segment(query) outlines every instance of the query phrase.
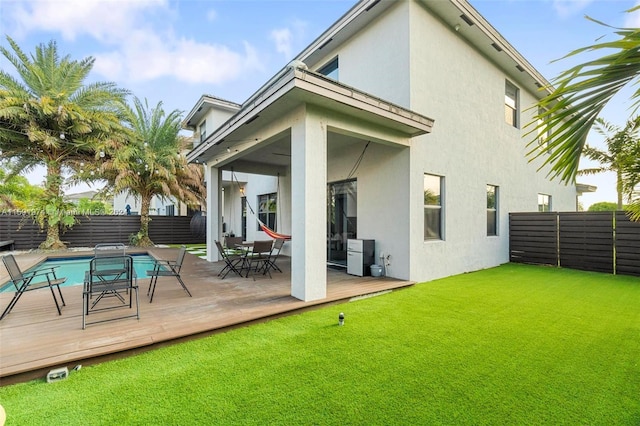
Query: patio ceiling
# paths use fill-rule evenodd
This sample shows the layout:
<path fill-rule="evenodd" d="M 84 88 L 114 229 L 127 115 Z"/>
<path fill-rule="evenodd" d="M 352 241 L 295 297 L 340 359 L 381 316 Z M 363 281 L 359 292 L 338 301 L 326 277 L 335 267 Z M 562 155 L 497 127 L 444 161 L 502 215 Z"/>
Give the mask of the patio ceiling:
<path fill-rule="evenodd" d="M 374 127 L 382 128 L 404 137 L 411 137 L 431 132 L 434 120 L 337 82 L 319 74 L 291 66 L 271 85 L 255 96 L 236 114 L 187 155 L 190 162 L 206 162 L 215 161 L 218 167 L 223 167 L 241 156 L 243 162 L 255 162 L 265 165 L 284 166 L 289 164 L 290 142 L 288 129 L 263 141 L 254 136 L 263 128 L 291 112 L 302 104 L 313 105 Z M 358 139 L 333 133 L 332 138 L 340 138 L 345 144 Z"/>

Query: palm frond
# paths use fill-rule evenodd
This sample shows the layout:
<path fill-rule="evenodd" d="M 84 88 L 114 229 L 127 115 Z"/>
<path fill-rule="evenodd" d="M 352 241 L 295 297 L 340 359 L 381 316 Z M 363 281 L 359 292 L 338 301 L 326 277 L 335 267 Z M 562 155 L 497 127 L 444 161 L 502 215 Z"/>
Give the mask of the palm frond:
<path fill-rule="evenodd" d="M 549 176 L 567 183 L 574 182 L 578 171 L 580 158 L 585 144 L 587 135 L 605 106 L 621 89 L 633 81 L 637 81 L 640 74 L 640 34 L 635 30 L 620 29 L 617 33 L 622 39 L 614 41 L 596 44 L 572 51 L 561 60 L 586 52 L 598 51 L 604 49 L 613 49 L 615 52 L 570 68 L 559 75 L 553 82 L 555 89 L 548 95 L 539 101 L 537 105 L 539 111 L 528 125 L 531 129 L 527 134 L 532 139 L 529 143 L 530 149 L 527 156 L 532 160 L 543 155 L 537 147 L 537 141 L 539 133 L 550 134 L 548 154 L 541 167 L 550 166 Z M 640 99 L 640 93 L 636 92 L 634 106 Z"/>

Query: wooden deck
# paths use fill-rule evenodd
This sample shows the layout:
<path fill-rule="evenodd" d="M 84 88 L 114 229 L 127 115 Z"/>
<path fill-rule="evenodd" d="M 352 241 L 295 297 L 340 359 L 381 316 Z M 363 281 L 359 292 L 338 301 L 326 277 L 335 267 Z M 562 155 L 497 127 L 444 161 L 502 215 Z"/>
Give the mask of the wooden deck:
<path fill-rule="evenodd" d="M 223 281 L 216 276 L 224 264 L 220 262 L 211 263 L 187 253 L 181 276 L 194 297 L 189 297 L 174 278 L 160 278 L 152 304 L 146 295 L 149 279 L 139 279 L 140 295 L 140 320 L 130 318 L 90 325 L 82 331 L 82 285 L 62 288 L 66 303 L 59 317 L 48 289 L 25 293 L 12 312 L 0 322 L 0 386 L 43 376 L 51 369 L 66 366 L 71 368 L 77 364 L 85 365 L 196 337 L 322 305 L 348 300 L 354 297 L 407 287 L 414 283 L 389 278 L 359 277 L 351 276 L 340 270 L 327 269 L 327 298 L 318 301 L 304 302 L 290 296 L 290 259 L 282 256 L 277 260 L 284 273 L 274 272 L 272 278 L 260 275 L 254 278 L 240 278 L 230 273 Z M 23 270 L 43 259 L 42 255 L 16 255 L 16 259 Z M 147 251 L 157 259 L 175 259 L 176 249 L 154 248 Z M 12 293 L 0 294 L 0 309 L 4 309 L 12 297 Z M 123 309 L 117 309 L 93 315 L 119 315 Z M 6 271 L 1 266 L 0 283 L 7 280 Z"/>

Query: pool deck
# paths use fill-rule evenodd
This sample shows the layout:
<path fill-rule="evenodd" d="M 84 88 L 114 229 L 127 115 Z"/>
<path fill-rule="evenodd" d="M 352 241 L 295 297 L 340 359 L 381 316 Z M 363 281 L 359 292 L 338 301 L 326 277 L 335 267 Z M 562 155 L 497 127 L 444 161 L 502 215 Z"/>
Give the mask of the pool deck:
<path fill-rule="evenodd" d="M 283 273 L 272 272 L 273 279 L 262 275 L 246 278 L 230 274 L 222 281 L 217 275 L 223 266 L 223 262 L 209 262 L 187 253 L 181 275 L 193 296 L 189 297 L 174 278 L 160 278 L 152 304 L 148 302 L 147 291 L 149 278 L 138 279 L 140 291 L 140 319 L 130 318 L 90 325 L 82 330 L 82 285 L 61 288 L 66 302 L 61 315 L 57 314 L 50 292 L 46 290 L 26 292 L 11 312 L 0 323 L 0 386 L 36 378 L 43 378 L 49 370 L 66 366 L 70 369 L 78 364 L 88 365 L 195 338 L 206 336 L 232 328 L 291 314 L 321 306 L 345 302 L 359 297 L 378 294 L 410 286 L 415 283 L 384 277 L 360 277 L 348 275 L 342 270 L 327 269 L 327 297 L 321 300 L 305 302 L 291 296 L 290 258 L 282 256 L 277 261 Z M 55 255 L 50 254 L 16 254 L 16 259 L 23 270 Z M 174 259 L 178 249 L 166 248 L 152 248 L 147 250 L 129 250 L 128 253 L 146 252 L 158 259 Z M 14 294 L 4 292 L 0 297 L 0 309 L 4 309 Z M 76 251 L 56 255 L 62 257 L 92 255 L 92 251 Z M 0 272 L 0 284 L 9 279 L 3 265 Z M 337 322 L 338 311 L 347 309 L 341 306 L 328 320 Z M 122 308 L 97 315 L 120 315 Z"/>

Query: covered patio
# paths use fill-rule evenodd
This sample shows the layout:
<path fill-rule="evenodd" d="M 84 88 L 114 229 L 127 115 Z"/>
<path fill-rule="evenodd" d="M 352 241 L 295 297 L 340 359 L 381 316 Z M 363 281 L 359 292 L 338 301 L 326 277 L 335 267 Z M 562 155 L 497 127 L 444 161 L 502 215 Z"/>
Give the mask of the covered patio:
<path fill-rule="evenodd" d="M 91 325 L 82 331 L 82 286 L 63 287 L 66 304 L 59 317 L 47 289 L 26 293 L 10 314 L 0 322 L 0 383 L 4 385 L 35 378 L 43 378 L 50 369 L 66 366 L 70 369 L 79 364 L 85 365 L 124 356 L 193 338 L 201 337 L 236 327 L 324 305 L 347 301 L 360 296 L 370 295 L 411 286 L 412 282 L 382 277 L 357 277 L 327 268 L 327 293 L 326 298 L 305 302 L 291 296 L 291 258 L 281 256 L 278 261 L 283 273 L 274 272 L 272 277 L 258 275 L 254 278 L 240 278 L 231 274 L 222 280 L 216 275 L 224 267 L 222 262 L 211 263 L 187 253 L 181 276 L 194 297 L 189 297 L 173 278 L 161 278 L 151 304 L 146 295 L 149 280 L 145 277 L 139 278 L 140 294 L 140 320 L 130 318 Z M 23 270 L 43 259 L 43 255 L 28 254 L 15 256 Z M 177 249 L 154 248 L 147 251 L 158 259 L 175 259 Z M 11 298 L 12 293 L 2 293 L 0 297 L 0 306 L 6 306 Z M 6 270 L 0 270 L 0 282 L 7 281 Z M 338 322 L 338 308 L 334 317 L 327 320 Z M 76 255 L 92 255 L 78 251 Z"/>
<path fill-rule="evenodd" d="M 433 125 L 432 119 L 306 69 L 305 64 L 294 64 L 284 69 L 241 106 L 239 110 L 188 154 L 189 161 L 206 165 L 207 197 L 207 243 L 211 260 L 215 260 L 214 242 L 224 236 L 222 201 L 223 171 L 229 171 L 277 176 L 283 182 L 278 191 L 282 209 L 278 232 L 291 235 L 291 282 L 289 294 L 303 301 L 322 300 L 327 296 L 327 184 L 347 179 L 360 180 L 358 210 L 362 213 L 357 220 L 357 238 L 376 239 L 378 252 L 392 253 L 394 259 L 393 276 L 403 279 L 409 278 L 410 208 L 413 199 L 421 200 L 422 188 L 409 186 L 411 165 L 410 151 L 415 137 L 429 133 Z M 385 202 L 381 202 L 380 193 L 386 195 Z M 367 148 L 367 157 L 361 162 Z"/>

